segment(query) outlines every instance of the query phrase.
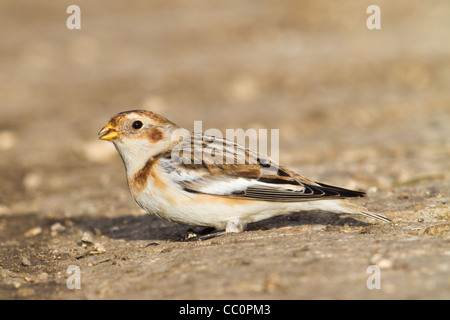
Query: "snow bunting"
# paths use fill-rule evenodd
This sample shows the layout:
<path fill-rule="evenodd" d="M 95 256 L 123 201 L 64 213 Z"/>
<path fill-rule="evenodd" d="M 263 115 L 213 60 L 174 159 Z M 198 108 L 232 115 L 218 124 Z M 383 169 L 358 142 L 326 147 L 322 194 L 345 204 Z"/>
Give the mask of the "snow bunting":
<path fill-rule="evenodd" d="M 382 215 L 370 212 L 360 205 L 349 203 L 346 198 L 362 197 L 365 193 L 328 185 L 310 180 L 277 163 L 266 156 L 250 150 L 234 142 L 216 137 L 199 134 L 190 134 L 182 140 L 177 133 L 181 128 L 161 115 L 145 110 L 133 110 L 116 114 L 99 133 L 99 139 L 112 141 L 123 161 L 125 167 L 129 189 L 137 204 L 147 212 L 168 220 L 192 226 L 212 227 L 219 231 L 230 232 L 242 232 L 248 223 L 258 221 L 275 216 L 295 212 L 311 210 L 319 210 L 337 213 L 359 214 L 385 222 L 391 221 Z M 223 159 L 235 159 L 232 161 L 218 161 L 211 152 L 204 152 L 213 143 Z M 236 150 L 243 151 L 245 162 L 237 161 Z"/>

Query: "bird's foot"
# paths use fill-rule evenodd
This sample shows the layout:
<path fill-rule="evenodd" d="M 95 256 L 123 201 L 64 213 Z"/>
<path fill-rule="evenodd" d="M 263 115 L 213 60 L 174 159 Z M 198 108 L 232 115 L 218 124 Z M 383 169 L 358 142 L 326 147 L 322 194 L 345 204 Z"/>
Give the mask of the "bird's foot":
<path fill-rule="evenodd" d="M 216 231 L 216 229 L 211 227 L 206 227 L 195 232 L 193 229 L 188 229 L 182 239 L 182 241 L 191 241 L 206 240 L 222 235 L 226 233 L 226 231 Z"/>

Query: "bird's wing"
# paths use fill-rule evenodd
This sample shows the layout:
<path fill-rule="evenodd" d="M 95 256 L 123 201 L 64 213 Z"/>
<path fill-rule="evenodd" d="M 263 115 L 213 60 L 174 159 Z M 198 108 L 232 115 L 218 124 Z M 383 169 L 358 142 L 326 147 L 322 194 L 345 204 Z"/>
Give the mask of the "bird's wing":
<path fill-rule="evenodd" d="M 188 192 L 210 194 L 236 198 L 271 201 L 292 202 L 316 200 L 327 198 L 336 198 L 359 197 L 364 196 L 363 192 L 349 190 L 312 181 L 274 162 L 270 158 L 247 149 L 236 143 L 215 137 L 193 134 L 189 140 L 181 143 L 175 148 L 160 158 L 160 163 L 167 176 L 182 189 Z"/>

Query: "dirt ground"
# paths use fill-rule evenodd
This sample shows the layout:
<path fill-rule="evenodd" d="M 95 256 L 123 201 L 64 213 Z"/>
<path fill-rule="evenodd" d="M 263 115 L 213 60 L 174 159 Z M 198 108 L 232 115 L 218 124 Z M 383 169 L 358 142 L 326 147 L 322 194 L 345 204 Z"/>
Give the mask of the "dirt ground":
<path fill-rule="evenodd" d="M 421 1 L 417 0 L 377 1 L 381 9 L 381 30 L 369 30 L 366 26 L 368 1 L 206 1 L 44 1 L 40 2 L 1 0 L 0 11 L 0 299 L 450 299 L 450 289 L 450 3 L 445 0 Z M 366 191 L 368 196 L 357 202 L 394 220 L 390 225 L 359 217 L 322 212 L 297 213 L 251 224 L 248 231 L 196 242 L 177 241 L 188 228 L 146 214 L 137 207 L 128 192 L 122 161 L 111 144 L 97 140 L 97 133 L 116 112 L 138 108 L 153 110 L 192 131 L 194 120 L 203 120 L 203 128 L 263 128 L 280 130 L 280 162 L 316 181 Z M 81 7 L 81 30 L 68 30 L 66 9 L 71 3 Z M 380 287 L 370 289 L 373 275 L 378 277 Z M 80 282 L 81 289 L 69 287 Z"/>

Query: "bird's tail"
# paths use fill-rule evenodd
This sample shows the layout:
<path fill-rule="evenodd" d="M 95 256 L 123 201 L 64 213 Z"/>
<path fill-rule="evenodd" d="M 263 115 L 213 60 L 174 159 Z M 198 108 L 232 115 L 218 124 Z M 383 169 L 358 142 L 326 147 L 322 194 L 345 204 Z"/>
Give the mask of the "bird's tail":
<path fill-rule="evenodd" d="M 345 213 L 358 214 L 365 216 L 384 222 L 391 222 L 391 220 L 384 216 L 379 214 L 368 211 L 367 209 L 360 205 L 352 203 L 346 200 L 341 200 L 341 202 L 339 206 L 343 211 L 341 212 Z"/>

